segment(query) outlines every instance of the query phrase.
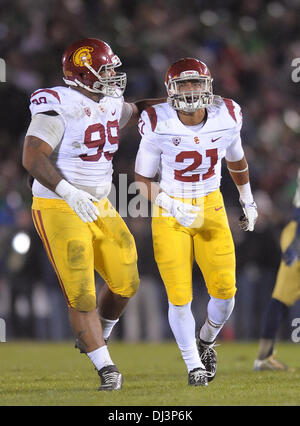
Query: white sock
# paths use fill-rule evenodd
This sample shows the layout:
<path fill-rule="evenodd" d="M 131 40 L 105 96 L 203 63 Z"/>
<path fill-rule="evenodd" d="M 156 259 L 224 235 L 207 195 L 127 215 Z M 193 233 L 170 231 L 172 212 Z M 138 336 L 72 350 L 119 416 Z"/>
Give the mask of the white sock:
<path fill-rule="evenodd" d="M 193 315 L 191 311 L 191 302 L 185 305 L 181 306 L 175 306 L 169 302 L 169 308 L 168 312 L 169 322 L 171 328 L 178 346 L 181 352 L 184 361 L 187 367 L 188 371 L 192 370 L 199 367 L 204 368 L 204 366 L 201 361 L 199 355 L 197 348 L 195 336 L 195 321 Z"/>
<path fill-rule="evenodd" d="M 104 367 L 110 365 L 114 365 L 114 364 L 110 357 L 107 346 L 105 345 L 91 352 L 87 353 L 87 355 L 93 363 L 95 367 L 98 371 L 102 369 Z"/>
<path fill-rule="evenodd" d="M 108 339 L 111 333 L 114 326 L 116 325 L 119 320 L 120 319 L 115 320 L 111 320 L 103 318 L 99 313 L 99 317 L 101 322 L 103 333 L 103 337 L 104 339 Z"/>
<path fill-rule="evenodd" d="M 191 346 L 189 347 L 183 347 L 179 345 L 178 346 L 181 352 L 182 356 L 183 359 L 186 365 L 188 372 L 189 372 L 196 368 L 201 368 L 205 369 L 204 365 L 203 364 L 200 359 L 198 351 L 196 344 L 196 338 Z"/>
<path fill-rule="evenodd" d="M 219 299 L 211 297 L 207 307 L 207 317 L 205 322 L 200 331 L 200 339 L 206 342 L 214 342 L 217 336 L 225 323 L 230 316 L 234 307 L 235 300 L 234 297 L 230 299 Z"/>
<path fill-rule="evenodd" d="M 205 322 L 202 327 L 199 335 L 201 340 L 208 343 L 213 343 L 222 328 L 223 325 L 217 324 L 213 324 L 207 317 Z"/>

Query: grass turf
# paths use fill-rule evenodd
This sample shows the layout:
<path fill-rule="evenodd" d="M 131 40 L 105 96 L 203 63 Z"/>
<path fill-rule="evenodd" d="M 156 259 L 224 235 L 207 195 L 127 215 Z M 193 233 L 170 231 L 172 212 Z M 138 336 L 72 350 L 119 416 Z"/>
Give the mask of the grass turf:
<path fill-rule="evenodd" d="M 0 405 L 31 405 L 35 406 L 68 405 L 131 406 L 198 406 L 213 405 L 217 406 L 242 405 L 300 405 L 300 348 L 298 344 L 281 343 L 277 345 L 278 358 L 289 365 L 296 368 L 296 372 L 254 372 L 252 368 L 257 351 L 257 343 L 222 343 L 218 348 L 218 370 L 215 380 L 206 387 L 191 387 L 187 385 L 187 372 L 178 349 L 174 343 L 146 344 L 110 343 L 109 347 L 112 358 L 124 375 L 124 382 L 122 390 L 118 392 L 98 392 L 99 378 L 87 357 L 74 350 L 72 342 L 56 343 L 13 342 L 0 344 Z"/>

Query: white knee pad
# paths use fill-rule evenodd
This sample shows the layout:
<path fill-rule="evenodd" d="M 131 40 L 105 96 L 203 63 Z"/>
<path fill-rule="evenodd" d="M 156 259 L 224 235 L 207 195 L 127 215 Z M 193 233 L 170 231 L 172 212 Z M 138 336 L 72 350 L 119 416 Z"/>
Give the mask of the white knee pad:
<path fill-rule="evenodd" d="M 220 299 L 212 297 L 211 297 L 207 307 L 207 313 L 209 321 L 210 321 L 216 325 L 221 325 L 225 323 L 227 321 L 231 314 L 233 310 L 235 302 L 235 298 L 233 297 L 229 299 Z"/>

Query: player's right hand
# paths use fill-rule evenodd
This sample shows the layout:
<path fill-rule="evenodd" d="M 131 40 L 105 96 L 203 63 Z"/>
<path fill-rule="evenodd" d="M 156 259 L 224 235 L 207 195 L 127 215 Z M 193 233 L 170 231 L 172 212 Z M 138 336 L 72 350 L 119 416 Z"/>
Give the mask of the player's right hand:
<path fill-rule="evenodd" d="M 200 210 L 198 206 L 191 205 L 183 202 L 179 200 L 176 200 L 172 198 L 165 193 L 161 191 L 158 195 L 155 201 L 155 203 L 164 209 L 168 211 L 171 216 L 175 217 L 180 224 L 185 227 L 190 227 L 195 220 Z"/>
<path fill-rule="evenodd" d="M 178 200 L 173 200 L 172 210 L 171 214 L 176 218 L 179 223 L 185 227 L 189 227 L 192 225 L 196 218 L 200 209 L 199 207 L 188 204 L 185 203 Z"/>
<path fill-rule="evenodd" d="M 89 222 L 91 223 L 96 220 L 99 215 L 99 211 L 97 207 L 92 202 L 98 202 L 98 200 L 87 192 L 76 188 L 63 179 L 59 183 L 55 189 L 55 192 L 63 198 L 73 210 L 80 218 L 84 223 Z"/>

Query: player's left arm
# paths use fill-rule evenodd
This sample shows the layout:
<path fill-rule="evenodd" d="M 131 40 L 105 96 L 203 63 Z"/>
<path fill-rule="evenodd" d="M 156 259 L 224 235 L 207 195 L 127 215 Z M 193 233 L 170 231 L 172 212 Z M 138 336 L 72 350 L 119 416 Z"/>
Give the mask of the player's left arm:
<path fill-rule="evenodd" d="M 297 260 L 300 260 L 300 207 L 296 208 L 295 206 L 293 213 L 293 215 L 292 220 L 296 222 L 296 226 L 295 235 L 292 241 L 285 251 L 282 254 L 282 258 L 288 267 L 289 266 L 293 265 Z"/>
<path fill-rule="evenodd" d="M 297 183 L 297 187 L 293 202 L 294 207 L 292 220 L 296 222 L 296 228 L 295 235 L 289 246 L 287 248 L 282 254 L 282 258 L 288 267 L 289 266 L 293 265 L 296 260 L 300 260 L 300 167 L 298 171 Z"/>
<path fill-rule="evenodd" d="M 120 128 L 136 126 L 138 123 L 139 118 L 143 110 L 144 110 L 151 106 L 161 103 L 166 102 L 166 98 L 156 98 L 152 99 L 147 99 L 141 100 L 131 103 L 124 102 L 123 107 L 122 114 L 120 122 Z"/>
<path fill-rule="evenodd" d="M 232 162 L 226 160 L 228 169 L 233 181 L 238 189 L 240 196 L 239 200 L 244 212 L 244 216 L 240 217 L 240 225 L 242 230 L 247 231 L 253 231 L 258 216 L 257 211 L 257 207 L 252 194 L 249 178 L 248 165 L 245 156 L 240 160 Z"/>
<path fill-rule="evenodd" d="M 253 231 L 258 216 L 256 203 L 253 198 L 249 177 L 249 170 L 248 165 L 241 142 L 240 131 L 242 124 L 241 115 L 233 134 L 232 142 L 227 149 L 225 158 L 230 175 L 238 190 L 240 195 L 239 200 L 243 210 L 244 214 L 240 219 L 240 226 L 243 231 Z"/>

